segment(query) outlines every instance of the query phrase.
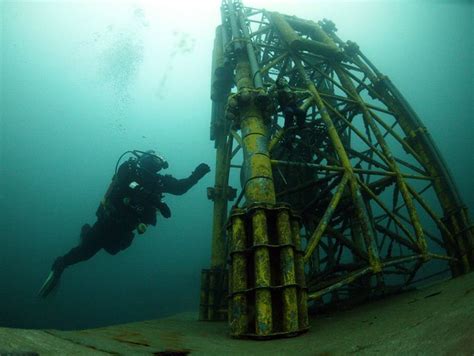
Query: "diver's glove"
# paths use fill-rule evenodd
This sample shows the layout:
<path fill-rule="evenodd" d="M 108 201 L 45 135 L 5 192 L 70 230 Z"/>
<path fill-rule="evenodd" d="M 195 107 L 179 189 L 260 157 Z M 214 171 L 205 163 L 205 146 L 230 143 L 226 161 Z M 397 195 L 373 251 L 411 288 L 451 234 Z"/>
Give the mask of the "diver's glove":
<path fill-rule="evenodd" d="M 160 202 L 158 206 L 158 209 L 163 217 L 168 219 L 169 218 L 171 217 L 171 211 L 169 207 L 166 203 L 162 202 Z"/>
<path fill-rule="evenodd" d="M 198 181 L 208 173 L 210 172 L 210 167 L 206 164 L 204 163 L 200 163 L 192 173 L 191 175 L 193 179 L 197 182 Z"/>
<path fill-rule="evenodd" d="M 138 234 L 140 234 L 140 235 L 145 233 L 147 229 L 147 225 L 143 223 L 140 223 L 138 224 L 136 229 L 137 229 Z"/>

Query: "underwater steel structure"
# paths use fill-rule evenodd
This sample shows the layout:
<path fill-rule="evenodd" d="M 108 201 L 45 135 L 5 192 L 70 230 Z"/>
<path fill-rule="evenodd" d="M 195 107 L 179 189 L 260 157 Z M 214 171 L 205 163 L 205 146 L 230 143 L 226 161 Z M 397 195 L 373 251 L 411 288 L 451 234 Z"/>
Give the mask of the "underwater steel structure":
<path fill-rule="evenodd" d="M 214 203 L 211 266 L 202 272 L 200 320 L 221 320 L 228 317 L 231 335 L 235 337 L 267 338 L 296 335 L 308 329 L 308 306 L 316 309 L 365 299 L 397 291 L 422 280 L 446 273 L 456 277 L 474 269 L 473 225 L 450 173 L 426 127 L 388 77 L 380 72 L 363 54 L 356 43 L 339 39 L 334 24 L 327 19 L 316 22 L 265 10 L 245 7 L 239 0 L 224 0 L 221 7 L 222 23 L 216 29 L 212 63 L 211 96 L 212 101 L 211 140 L 215 141 L 216 155 L 215 187 L 208 189 L 208 196 Z M 228 186 L 234 169 L 242 185 L 238 190 Z M 304 113 L 304 122 L 293 122 L 291 112 Z M 276 84 L 281 77 L 283 85 Z"/>

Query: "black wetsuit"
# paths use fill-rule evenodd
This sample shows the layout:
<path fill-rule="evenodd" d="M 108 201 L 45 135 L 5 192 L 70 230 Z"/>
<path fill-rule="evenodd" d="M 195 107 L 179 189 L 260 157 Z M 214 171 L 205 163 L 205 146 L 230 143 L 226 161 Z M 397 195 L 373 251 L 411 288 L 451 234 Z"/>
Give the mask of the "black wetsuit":
<path fill-rule="evenodd" d="M 162 202 L 162 193 L 169 193 L 175 195 L 182 195 L 198 182 L 201 177 L 195 170 L 187 179 L 177 179 L 169 175 L 153 174 L 137 167 L 137 160 L 131 158 L 121 165 L 96 213 L 97 219 L 93 226 L 84 225 L 81 232 L 81 239 L 79 245 L 73 248 L 65 255 L 57 259 L 53 265 L 53 269 L 63 269 L 68 266 L 88 259 L 95 255 L 102 248 L 113 255 L 130 246 L 134 238 L 133 230 L 141 223 L 148 225 L 156 225 L 156 215 L 159 210 L 164 217 L 170 217 L 170 212 L 168 206 Z"/>
<path fill-rule="evenodd" d="M 306 117 L 306 112 L 298 107 L 298 100 L 297 95 L 287 86 L 285 86 L 277 89 L 277 100 L 281 110 L 285 118 L 284 128 L 287 129 L 294 125 L 296 118 L 296 123 L 299 128 L 301 128 L 304 126 Z"/>

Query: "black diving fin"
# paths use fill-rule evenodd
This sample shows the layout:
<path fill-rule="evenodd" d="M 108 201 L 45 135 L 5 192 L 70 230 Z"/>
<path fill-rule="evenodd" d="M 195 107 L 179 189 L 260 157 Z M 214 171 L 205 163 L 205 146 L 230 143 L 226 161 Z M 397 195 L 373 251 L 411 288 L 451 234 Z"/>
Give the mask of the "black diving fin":
<path fill-rule="evenodd" d="M 61 275 L 62 274 L 60 271 L 56 270 L 51 270 L 47 278 L 43 284 L 38 294 L 38 296 L 42 298 L 46 298 L 52 291 L 56 289 L 59 284 Z"/>

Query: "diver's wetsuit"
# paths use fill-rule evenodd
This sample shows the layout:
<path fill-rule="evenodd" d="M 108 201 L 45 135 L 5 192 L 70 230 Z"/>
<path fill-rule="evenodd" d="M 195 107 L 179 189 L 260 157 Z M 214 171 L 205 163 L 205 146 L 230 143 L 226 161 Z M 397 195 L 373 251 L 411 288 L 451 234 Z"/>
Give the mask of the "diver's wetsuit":
<path fill-rule="evenodd" d="M 294 125 L 296 118 L 296 123 L 299 128 L 303 128 L 305 123 L 306 115 L 305 111 L 298 107 L 298 98 L 296 94 L 287 85 L 277 89 L 276 95 L 278 103 L 283 113 L 285 118 L 284 126 L 285 130 Z"/>
<path fill-rule="evenodd" d="M 134 238 L 133 230 L 141 223 L 148 225 L 156 225 L 156 214 L 159 210 L 164 217 L 169 218 L 170 214 L 168 206 L 161 201 L 163 192 L 175 195 L 182 195 L 198 182 L 202 175 L 196 170 L 186 179 L 177 179 L 169 175 L 153 174 L 137 167 L 137 160 L 132 158 L 120 166 L 104 198 L 96 212 L 97 220 L 91 228 L 88 224 L 83 226 L 81 233 L 81 241 L 79 245 L 73 248 L 66 254 L 55 261 L 52 268 L 62 270 L 66 267 L 88 259 L 95 255 L 102 248 L 113 255 L 130 246 Z"/>

